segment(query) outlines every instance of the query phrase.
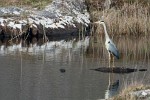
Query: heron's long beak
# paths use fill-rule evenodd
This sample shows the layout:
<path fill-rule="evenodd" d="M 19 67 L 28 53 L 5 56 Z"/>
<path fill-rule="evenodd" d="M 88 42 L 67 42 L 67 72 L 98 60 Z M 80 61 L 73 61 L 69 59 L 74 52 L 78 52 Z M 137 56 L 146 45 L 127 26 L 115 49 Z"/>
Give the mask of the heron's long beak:
<path fill-rule="evenodd" d="M 93 23 L 95 24 L 100 24 L 101 21 L 97 21 L 95 22 Z"/>

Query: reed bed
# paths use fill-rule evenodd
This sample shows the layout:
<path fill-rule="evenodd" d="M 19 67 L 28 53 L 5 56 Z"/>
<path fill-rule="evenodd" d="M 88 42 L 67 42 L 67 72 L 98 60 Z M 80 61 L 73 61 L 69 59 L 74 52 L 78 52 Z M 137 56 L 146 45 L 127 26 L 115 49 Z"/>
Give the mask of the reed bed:
<path fill-rule="evenodd" d="M 105 9 L 105 7 L 102 9 L 98 9 L 90 11 L 91 17 L 91 19 L 93 22 L 98 20 L 102 17 L 100 16 L 104 16 L 104 19 L 107 25 L 107 27 L 109 30 L 109 34 L 114 35 L 132 35 L 137 36 L 146 35 L 150 35 L 150 5 L 149 7 L 150 3 L 148 0 L 146 4 L 143 0 L 144 3 L 136 2 L 128 3 L 129 1 L 130 0 L 125 0 L 126 2 L 119 4 L 122 6 L 120 6 L 116 4 L 108 9 Z M 101 30 L 100 29 L 99 33 L 103 34 L 103 31 Z M 98 8 L 100 5 L 98 2 L 97 4 Z M 116 1 L 114 0 L 113 0 L 111 1 Z"/>
<path fill-rule="evenodd" d="M 112 5 L 109 9 L 107 9 L 103 6 L 105 2 L 104 1 L 106 0 L 89 0 L 90 4 L 88 4 L 92 7 L 89 7 L 90 12 L 91 16 L 91 20 L 94 22 L 101 19 L 101 16 L 104 16 L 104 20 L 106 24 L 108 33 L 113 40 L 114 38 L 114 42 L 119 50 L 120 53 L 122 58 L 125 59 L 127 58 L 132 59 L 141 59 L 148 60 L 150 57 L 150 45 L 149 41 L 150 35 L 150 1 L 148 0 L 121 0 L 115 1 L 117 0 L 110 0 L 113 1 L 117 4 Z M 93 24 L 93 25 L 91 33 L 94 39 L 97 43 L 98 44 L 92 44 L 96 47 L 96 46 L 100 49 L 91 49 L 91 52 L 93 52 L 96 56 L 101 55 L 99 56 L 105 58 L 105 54 L 107 57 L 107 52 L 105 48 L 104 41 L 103 43 L 105 37 L 104 36 L 104 31 L 102 26 L 97 24 Z M 100 50 L 99 53 L 100 54 L 95 54 L 95 53 L 99 52 L 96 50 Z M 95 2 L 95 6 L 91 4 Z"/>
<path fill-rule="evenodd" d="M 118 36 L 116 37 L 112 37 L 114 42 L 116 45 L 118 49 L 120 54 L 120 58 L 123 60 L 133 61 L 134 60 L 141 61 L 139 60 L 143 61 L 147 61 L 145 62 L 149 61 L 150 57 L 150 48 L 149 37 L 142 37 L 126 36 L 122 37 Z M 91 56 L 100 58 L 101 59 L 108 59 L 108 53 L 105 47 L 105 37 L 103 36 L 98 36 L 96 37 L 91 38 L 90 45 L 88 49 L 87 50 L 87 56 L 88 56 L 92 57 Z"/>

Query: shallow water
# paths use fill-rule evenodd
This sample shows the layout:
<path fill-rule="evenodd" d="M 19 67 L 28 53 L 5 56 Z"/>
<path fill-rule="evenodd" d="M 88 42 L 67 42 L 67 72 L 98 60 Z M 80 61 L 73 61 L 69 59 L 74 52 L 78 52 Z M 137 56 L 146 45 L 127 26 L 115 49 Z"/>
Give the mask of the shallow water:
<path fill-rule="evenodd" d="M 149 83 L 149 61 L 147 56 L 148 54 L 147 52 L 141 53 L 140 49 L 136 55 L 132 55 L 132 51 L 128 51 L 129 44 L 134 46 L 134 44 L 139 45 L 136 41 L 132 41 L 132 39 L 128 40 L 119 38 L 113 41 L 120 41 L 116 43 L 118 47 L 121 52 L 121 59 L 115 61 L 115 66 L 119 67 L 132 68 L 138 69 L 143 68 L 147 69 L 147 71 L 141 72 L 138 71 L 133 73 L 125 74 L 106 73 L 95 71 L 89 69 L 104 67 L 108 67 L 108 61 L 106 49 L 104 47 L 103 43 L 103 39 L 97 42 L 93 41 L 88 37 L 82 39 L 73 38 L 69 39 L 50 39 L 50 41 L 45 43 L 40 40 L 32 40 L 32 43 L 27 43 L 22 40 L 16 40 L 12 42 L 7 42 L 7 40 L 1 41 L 0 46 L 0 100 L 96 100 L 109 97 L 118 93 L 123 88 L 127 85 L 131 83 L 138 82 Z M 109 83 L 113 83 L 118 82 L 114 87 L 108 87 Z M 141 54 L 137 57 L 138 53 Z M 124 44 L 128 42 L 128 45 Z M 127 56 L 130 54 L 131 52 L 131 56 Z"/>

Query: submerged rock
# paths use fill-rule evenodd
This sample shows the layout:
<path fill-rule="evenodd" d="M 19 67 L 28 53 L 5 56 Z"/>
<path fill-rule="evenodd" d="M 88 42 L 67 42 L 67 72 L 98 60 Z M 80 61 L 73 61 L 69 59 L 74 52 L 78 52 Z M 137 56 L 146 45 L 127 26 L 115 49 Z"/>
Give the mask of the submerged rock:
<path fill-rule="evenodd" d="M 89 70 L 93 70 L 102 72 L 107 73 L 114 73 L 123 74 L 130 73 L 138 71 L 147 71 L 147 69 L 135 69 L 131 68 L 119 67 L 99 67 L 101 68 L 91 69 Z"/>
<path fill-rule="evenodd" d="M 65 73 L 67 71 L 64 69 L 60 69 L 61 74 L 62 73 Z"/>

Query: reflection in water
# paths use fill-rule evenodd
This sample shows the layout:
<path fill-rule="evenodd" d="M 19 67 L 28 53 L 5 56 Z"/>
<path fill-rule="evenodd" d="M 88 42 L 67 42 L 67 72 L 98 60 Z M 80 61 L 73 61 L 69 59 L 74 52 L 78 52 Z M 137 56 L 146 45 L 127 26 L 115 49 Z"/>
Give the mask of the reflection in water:
<path fill-rule="evenodd" d="M 114 78 L 114 74 L 113 73 L 109 73 L 109 83 L 107 89 L 105 93 L 105 99 L 108 99 L 116 95 L 117 95 L 119 88 L 119 80 L 114 81 L 113 76 Z"/>
<path fill-rule="evenodd" d="M 150 37 L 135 37 L 123 36 L 119 37 L 115 36 L 113 40 L 114 40 L 115 43 L 118 48 L 120 54 L 120 58 L 123 60 L 130 60 L 128 61 L 137 60 L 149 60 L 150 56 L 150 47 L 149 49 L 150 44 L 149 39 Z M 98 38 L 96 42 L 96 43 L 91 42 L 90 44 L 90 48 L 88 48 L 87 53 L 88 56 L 99 57 L 102 59 L 106 59 L 108 60 L 107 50 L 106 49 L 104 43 L 105 45 L 104 40 L 104 38 L 102 37 L 97 37 L 99 36 L 95 37 Z M 96 40 L 92 38 L 91 38 L 92 41 Z"/>
<path fill-rule="evenodd" d="M 11 41 L 7 43 L 2 43 L 0 46 L 0 53 L 1 55 L 8 54 L 14 54 L 18 52 L 27 53 L 28 51 L 28 54 L 32 55 L 36 55 L 40 53 L 43 53 L 45 51 L 49 51 L 46 56 L 52 57 L 50 56 L 59 55 L 62 51 L 63 53 L 62 49 L 63 49 L 67 50 L 72 49 L 72 51 L 76 51 L 82 48 L 85 50 L 86 50 L 89 45 L 89 37 L 86 37 L 85 39 L 77 41 L 77 39 L 75 38 L 71 40 L 67 41 L 63 40 L 55 41 L 50 41 L 45 43 L 41 43 L 43 41 L 38 41 L 40 42 L 39 44 L 36 40 L 36 38 L 33 38 L 33 40 L 30 44 L 28 41 L 23 40 L 19 40 Z M 55 49 L 55 53 L 54 51 Z"/>
<path fill-rule="evenodd" d="M 24 40 L 17 40 L 10 41 L 6 40 L 0 41 L 0 65 L 1 63 L 0 70 L 0 100 L 95 100 L 98 98 L 105 98 L 105 91 L 107 87 L 107 94 L 111 96 L 112 92 L 123 87 L 125 83 L 130 83 L 133 81 L 140 81 L 144 82 L 149 83 L 149 78 L 150 74 L 149 69 L 149 63 L 146 59 L 148 54 L 146 51 L 143 51 L 145 55 L 139 50 L 140 55 L 136 56 L 132 56 L 132 50 L 130 53 L 129 45 L 124 44 L 131 42 L 132 46 L 135 46 L 134 41 L 130 40 L 130 41 L 120 38 L 117 40 L 119 41 L 117 45 L 122 53 L 123 54 L 121 59 L 114 62 L 117 69 L 122 67 L 126 69 L 130 68 L 131 69 L 148 69 L 144 72 L 138 71 L 133 73 L 127 74 L 105 73 L 90 70 L 88 69 L 93 69 L 100 68 L 104 70 L 104 68 L 108 69 L 108 59 L 106 50 L 103 46 L 104 42 L 100 39 L 98 43 L 90 42 L 91 38 L 87 37 L 83 39 L 74 38 L 68 39 L 49 39 L 49 42 L 45 42 L 41 39 L 35 39 L 35 38 L 28 42 Z M 135 48 L 139 46 L 137 42 Z"/>
<path fill-rule="evenodd" d="M 111 67 L 99 67 L 101 68 L 91 69 L 89 70 L 101 71 L 99 72 L 109 73 L 113 73 L 122 74 L 126 74 L 138 71 L 147 71 L 147 69 L 142 69 L 138 68 L 140 69 L 131 68 L 117 67 L 109 68 Z"/>

